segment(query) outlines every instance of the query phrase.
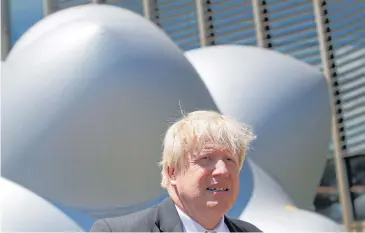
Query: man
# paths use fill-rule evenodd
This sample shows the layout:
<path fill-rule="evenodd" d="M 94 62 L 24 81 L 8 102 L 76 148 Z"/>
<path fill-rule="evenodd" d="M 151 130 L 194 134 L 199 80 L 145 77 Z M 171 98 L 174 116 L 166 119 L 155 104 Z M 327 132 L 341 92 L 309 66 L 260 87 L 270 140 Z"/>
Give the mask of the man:
<path fill-rule="evenodd" d="M 160 164 L 162 168 L 162 180 L 161 185 L 169 192 L 169 197 L 157 205 L 142 211 L 119 217 L 98 220 L 93 226 L 92 231 L 99 232 L 203 232 L 261 232 L 258 228 L 249 223 L 226 216 L 226 214 L 236 201 L 239 190 L 239 174 L 251 141 L 255 138 L 249 128 L 231 118 L 212 111 L 196 111 L 185 116 L 169 128 L 165 136 L 162 160 Z"/>

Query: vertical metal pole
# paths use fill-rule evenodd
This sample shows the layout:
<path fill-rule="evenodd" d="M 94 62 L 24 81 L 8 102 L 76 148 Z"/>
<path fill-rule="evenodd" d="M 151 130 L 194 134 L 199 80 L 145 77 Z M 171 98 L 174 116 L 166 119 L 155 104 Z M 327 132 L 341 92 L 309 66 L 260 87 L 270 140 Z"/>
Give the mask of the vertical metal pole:
<path fill-rule="evenodd" d="M 9 54 L 11 47 L 11 28 L 10 19 L 11 11 L 10 0 L 1 0 L 1 61 L 5 61 L 8 54 Z"/>
<path fill-rule="evenodd" d="M 56 3 L 55 1 L 57 0 L 43 0 L 43 9 L 44 17 L 45 17 L 51 14 L 56 11 L 57 11 Z"/>
<path fill-rule="evenodd" d="M 339 98 L 340 91 L 338 88 L 337 76 L 335 68 L 335 62 L 331 40 L 332 40 L 330 33 L 329 20 L 327 17 L 328 12 L 326 7 L 327 3 L 325 0 L 313 0 L 314 10 L 316 21 L 321 57 L 324 72 L 328 85 L 332 115 L 332 137 L 334 146 L 334 150 L 335 158 L 334 156 L 336 171 L 340 202 L 342 206 L 343 223 L 346 228 L 345 231 L 350 231 L 353 221 L 353 217 L 352 206 L 349 191 L 348 179 L 343 157 L 343 149 L 341 145 L 341 137 L 340 133 L 342 126 L 339 121 L 342 121 L 340 113 L 341 113 L 341 102 Z"/>
<path fill-rule="evenodd" d="M 260 47 L 267 48 L 271 48 L 272 46 L 270 31 L 268 14 L 267 5 L 266 1 L 256 0 L 251 0 L 253 9 L 254 19 L 255 26 L 256 30 L 257 45 Z"/>
<path fill-rule="evenodd" d="M 146 18 L 151 21 L 155 23 L 156 25 L 160 26 L 159 20 L 158 9 L 157 0 L 143 0 L 143 6 L 144 14 L 145 18 Z"/>
<path fill-rule="evenodd" d="M 210 7 L 210 1 L 204 0 L 196 0 L 195 2 L 196 6 L 196 10 L 198 19 L 198 25 L 199 31 L 200 43 L 202 47 L 212 45 L 216 44 L 215 43 L 215 37 L 213 25 L 213 20 L 212 11 Z M 208 12 L 211 15 L 207 15 Z"/>

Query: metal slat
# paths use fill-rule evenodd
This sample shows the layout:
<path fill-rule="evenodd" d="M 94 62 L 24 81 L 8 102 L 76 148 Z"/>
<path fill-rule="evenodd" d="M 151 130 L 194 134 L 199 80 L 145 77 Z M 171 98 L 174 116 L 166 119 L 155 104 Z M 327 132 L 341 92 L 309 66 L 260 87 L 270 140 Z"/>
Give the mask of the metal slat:
<path fill-rule="evenodd" d="M 365 148 L 365 136 L 363 135 L 359 135 L 359 136 L 348 139 L 347 142 L 350 146 L 351 149 L 359 150 L 357 149 L 361 148 Z"/>
<path fill-rule="evenodd" d="M 338 62 L 338 66 L 344 68 L 342 67 L 349 66 L 353 66 L 354 63 L 359 61 L 361 58 L 364 59 L 364 55 L 363 54 L 359 54 L 359 55 L 350 56 L 346 57 L 346 60 L 345 58 L 341 59 L 341 62 Z"/>
<path fill-rule="evenodd" d="M 359 10 L 353 15 L 344 15 L 340 17 L 332 17 L 335 18 L 331 20 L 331 22 L 334 26 L 335 29 L 342 26 L 351 24 L 362 20 L 363 21 L 365 20 L 364 17 L 365 17 L 363 11 L 365 10 L 361 9 L 357 9 Z"/>
<path fill-rule="evenodd" d="M 182 19 L 180 17 L 191 13 L 196 9 L 190 8 L 186 9 L 182 10 L 184 11 L 175 12 L 171 13 L 172 12 L 166 13 L 160 13 L 160 22 L 166 21 L 174 19 L 176 19 L 180 18 L 181 21 Z M 169 14 L 170 13 L 172 14 Z"/>
<path fill-rule="evenodd" d="M 315 53 L 319 56 L 319 51 L 314 48 L 309 48 L 307 44 L 299 44 L 301 42 L 298 42 L 298 44 L 293 44 L 292 46 L 280 46 L 280 44 L 276 46 L 276 50 L 277 49 L 284 53 L 288 54 L 292 54 L 296 53 L 300 56 L 303 52 L 303 51 L 307 51 L 308 52 L 312 51 L 312 54 L 316 54 Z M 317 58 L 320 59 L 320 57 Z M 316 46 L 311 46 L 314 47 Z"/>
<path fill-rule="evenodd" d="M 314 28 L 309 28 L 298 31 L 292 31 L 288 32 L 278 35 L 279 34 L 272 33 L 272 35 L 276 40 L 285 39 L 283 38 L 295 40 L 300 39 L 300 40 L 307 39 L 316 39 L 316 34 L 315 30 L 312 29 Z M 272 31 L 274 32 L 274 30 Z"/>
<path fill-rule="evenodd" d="M 348 47 L 343 47 L 339 50 L 340 49 L 336 49 L 335 52 L 337 59 L 339 56 L 341 60 L 341 57 L 345 56 L 345 57 L 353 54 L 354 53 L 363 53 L 365 56 L 365 49 L 361 50 L 360 50 L 357 48 L 350 45 L 346 46 Z M 365 60 L 364 61 L 365 63 Z"/>
<path fill-rule="evenodd" d="M 288 31 L 297 31 L 302 29 L 311 28 L 309 27 L 313 28 L 315 26 L 314 22 L 308 20 L 308 21 L 291 22 L 286 25 L 274 25 L 270 24 L 275 28 L 275 33 L 279 34 L 284 33 Z"/>
<path fill-rule="evenodd" d="M 362 80 L 364 80 L 365 76 L 365 72 L 357 67 L 354 68 L 356 69 L 349 69 L 345 72 L 341 72 L 340 75 L 339 84 L 344 86 L 353 81 Z M 361 63 L 360 66 L 362 66 L 363 65 Z M 362 68 L 364 67 L 360 67 Z"/>
<path fill-rule="evenodd" d="M 245 38 L 247 37 L 244 35 L 248 35 L 254 33 L 247 30 L 241 28 L 239 29 L 225 33 L 218 34 L 217 33 L 216 38 L 219 39 L 226 37 L 237 35 L 238 33 L 242 33 L 239 35 L 241 35 Z M 251 37 L 253 37 L 252 35 Z"/>
<path fill-rule="evenodd" d="M 292 10 L 300 8 L 304 6 L 307 6 L 311 4 L 310 2 L 304 1 L 300 1 L 296 0 L 296 2 L 295 4 L 291 4 L 293 3 L 289 1 L 284 2 L 276 1 L 274 1 L 280 4 L 273 4 L 273 2 L 269 2 L 270 8 L 272 11 L 279 12 L 292 12 Z"/>
<path fill-rule="evenodd" d="M 280 9 L 273 9 L 271 8 L 270 12 L 275 12 L 275 16 L 273 17 L 280 17 L 287 14 L 294 14 L 298 12 L 303 12 L 303 8 L 307 8 L 312 6 L 311 5 L 310 2 L 301 2 L 303 3 L 290 4 Z M 304 12 L 306 12 L 305 10 Z"/>
<path fill-rule="evenodd" d="M 192 31 L 197 30 L 196 25 L 192 24 L 183 24 L 182 26 L 178 27 L 173 27 L 165 28 L 164 31 L 169 34 L 173 34 L 178 33 L 182 31 Z"/>
<path fill-rule="evenodd" d="M 313 50 L 307 49 L 303 51 L 299 50 L 299 52 L 297 49 L 293 49 L 291 50 L 285 50 L 289 53 L 291 53 L 295 52 L 297 56 L 299 56 L 304 59 L 309 58 L 316 58 L 319 62 L 320 60 L 320 54 L 318 50 L 314 49 Z"/>
<path fill-rule="evenodd" d="M 347 38 L 348 39 L 342 40 L 344 39 L 336 41 L 336 47 L 342 47 L 346 46 L 350 44 L 359 48 L 364 48 L 365 46 L 365 42 L 363 38 L 362 37 L 359 37 L 355 38 L 351 38 L 351 40 Z"/>
<path fill-rule="evenodd" d="M 273 40 L 274 42 L 274 46 L 278 48 L 279 47 L 281 47 L 281 49 L 287 47 L 288 49 L 293 47 L 294 46 L 298 46 L 298 49 L 308 49 L 308 47 L 313 47 L 318 46 L 318 42 L 314 40 L 307 40 L 301 41 L 303 40 L 293 41 L 294 40 L 288 41 L 282 41 L 278 42 Z"/>
<path fill-rule="evenodd" d="M 241 41 L 245 39 L 255 38 L 255 31 L 253 19 L 253 14 L 251 5 L 249 1 L 243 1 L 238 3 L 235 1 L 221 1 L 215 0 L 209 2 L 213 3 L 211 5 L 212 12 L 208 15 L 212 15 L 213 17 L 214 32 L 217 44 L 233 43 L 237 41 Z"/>
<path fill-rule="evenodd" d="M 189 39 L 196 39 L 196 35 L 192 34 L 189 32 L 181 32 L 183 33 L 175 34 L 171 34 L 170 36 L 173 40 L 181 42 L 182 41 Z"/>
<path fill-rule="evenodd" d="M 216 38 L 217 44 L 222 44 L 233 43 L 239 41 L 255 41 L 255 37 L 251 35 L 253 34 L 251 33 L 245 33 L 239 34 L 238 33 L 228 36 L 221 36 L 217 35 Z M 257 43 L 254 43 L 250 45 L 254 45 Z"/>
<path fill-rule="evenodd" d="M 357 99 L 357 98 L 361 98 L 365 97 L 365 92 L 349 92 L 351 93 L 347 93 L 341 96 L 342 101 L 346 104 L 347 103 L 351 102 Z"/>
<path fill-rule="evenodd" d="M 345 127 L 346 131 L 350 131 L 360 127 L 363 127 L 365 124 L 365 118 L 358 118 L 358 119 L 348 122 L 346 122 Z"/>
<path fill-rule="evenodd" d="M 345 1 L 347 2 L 342 1 L 338 1 L 332 0 L 333 1 L 329 1 L 328 8 L 330 10 L 330 14 L 332 15 L 335 14 L 339 14 L 344 11 L 353 7 L 353 6 L 358 4 L 358 2 L 356 1 Z"/>
<path fill-rule="evenodd" d="M 195 16 L 195 12 L 191 12 L 188 14 L 179 15 L 182 17 L 176 17 L 168 19 L 168 20 L 164 18 L 159 17 L 159 22 L 162 24 L 168 25 L 177 24 L 181 22 L 185 23 L 183 24 L 188 24 L 192 22 L 196 22 Z M 190 19 L 192 21 L 189 21 L 189 17 Z"/>
<path fill-rule="evenodd" d="M 177 1 L 157 1 L 157 7 L 159 15 L 159 25 L 169 36 L 180 48 L 185 49 L 200 45 L 199 40 L 199 34 L 197 18 L 195 5 L 193 1 L 175 2 Z"/>
<path fill-rule="evenodd" d="M 313 7 L 309 1 L 299 1 L 294 4 L 289 1 L 284 4 L 275 6 L 272 5 L 273 1 L 268 2 L 268 9 L 270 16 L 270 31 L 272 39 L 273 48 L 287 54 L 290 54 L 298 59 L 313 65 L 319 65 L 321 60 L 320 59 L 319 49 L 317 39 L 317 32 L 313 14 Z M 311 51 L 309 55 L 302 55 L 303 51 Z"/>
<path fill-rule="evenodd" d="M 334 10 L 329 9 L 330 13 L 330 17 L 331 15 L 335 15 L 339 16 L 334 18 L 336 18 L 336 20 L 332 22 L 336 22 L 338 17 L 340 19 L 341 19 L 349 17 L 355 15 L 360 14 L 365 12 L 365 8 L 364 4 L 362 7 L 357 6 L 359 5 L 356 1 L 351 4 L 351 2 L 350 1 L 346 1 L 346 2 L 340 9 Z M 354 6 L 353 5 L 358 5 L 356 6 L 352 7 Z"/>
<path fill-rule="evenodd" d="M 300 8 L 295 11 L 291 11 L 279 12 L 274 11 L 271 9 L 269 4 L 270 20 L 274 21 L 282 19 L 287 17 L 287 15 L 298 17 L 296 16 L 313 16 L 313 12 L 312 8 L 304 10 Z M 311 6 L 310 3 L 309 6 Z"/>
<path fill-rule="evenodd" d="M 358 21 L 354 21 L 351 23 L 345 24 L 341 26 L 335 24 L 333 29 L 332 32 L 332 33 L 337 35 L 338 36 L 343 34 L 345 35 L 349 33 L 351 33 L 352 34 L 354 30 L 359 31 L 364 31 L 364 22 Z"/>
<path fill-rule="evenodd" d="M 365 97 L 361 98 L 359 98 L 349 103 L 343 105 L 343 111 L 352 111 L 358 108 L 360 108 L 364 106 L 365 106 Z"/>
<path fill-rule="evenodd" d="M 348 131 L 347 134 L 349 137 L 354 137 L 365 134 L 365 127 L 358 127 L 352 130 L 353 131 Z"/>
<path fill-rule="evenodd" d="M 350 121 L 358 118 L 363 116 L 365 113 L 365 106 L 362 106 L 362 107 L 355 109 L 352 111 L 344 111 L 343 115 L 345 120 L 348 121 Z"/>
<path fill-rule="evenodd" d="M 345 86 L 340 86 L 341 93 L 346 94 L 352 92 L 361 92 L 365 93 L 365 78 L 362 79 L 360 78 L 357 79 L 356 78 L 354 82 L 349 84 Z M 364 77 L 365 77 L 365 76 L 361 76 Z"/>
<path fill-rule="evenodd" d="M 238 9 L 241 7 L 246 6 L 248 5 L 249 1 L 244 1 L 237 4 L 234 4 L 224 8 L 214 8 L 214 5 L 212 5 L 212 12 L 208 12 L 207 15 L 208 16 L 218 16 L 216 15 L 221 14 L 228 13 L 226 14 L 230 15 L 231 11 Z"/>
<path fill-rule="evenodd" d="M 90 0 L 62 0 L 64 1 L 59 0 L 55 2 L 57 9 L 58 10 L 69 8 L 72 7 L 79 5 L 83 5 L 90 4 L 93 2 Z"/>
<path fill-rule="evenodd" d="M 232 14 L 226 17 L 224 17 L 218 14 L 214 17 L 213 21 L 216 28 L 220 28 L 224 27 L 228 25 L 234 26 L 239 25 L 238 20 L 251 21 L 252 23 L 252 16 L 251 18 L 249 14 L 247 14 L 248 10 L 246 11 L 242 11 L 242 14 Z"/>
<path fill-rule="evenodd" d="M 182 4 L 175 4 L 177 3 L 181 3 L 178 1 L 171 1 L 164 3 L 159 1 L 158 3 L 159 9 L 160 11 L 165 12 L 169 12 L 180 9 L 187 7 L 191 7 L 192 3 L 191 1 L 183 1 Z"/>
<path fill-rule="evenodd" d="M 122 5 L 131 6 L 131 7 L 133 6 L 138 7 L 136 6 L 142 7 L 142 4 L 143 0 L 102 0 L 105 4 L 116 5 Z"/>
<path fill-rule="evenodd" d="M 246 31 L 253 30 L 252 25 L 251 25 L 245 20 L 243 21 L 237 21 L 238 25 L 242 25 L 242 26 L 238 28 L 237 26 L 223 27 L 216 28 L 216 33 L 222 35 L 228 33 L 228 34 L 232 32 L 239 31 Z"/>

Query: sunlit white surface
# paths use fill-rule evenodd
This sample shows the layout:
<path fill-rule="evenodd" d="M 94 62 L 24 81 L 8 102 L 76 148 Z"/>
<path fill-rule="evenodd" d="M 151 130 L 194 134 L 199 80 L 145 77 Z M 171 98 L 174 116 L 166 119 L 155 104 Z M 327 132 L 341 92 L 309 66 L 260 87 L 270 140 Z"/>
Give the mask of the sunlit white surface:
<path fill-rule="evenodd" d="M 330 108 L 325 79 L 318 70 L 289 56 L 270 50 L 254 47 L 226 45 L 201 48 L 185 52 L 186 56 L 196 69 L 205 83 L 218 107 L 223 113 L 234 116 L 243 122 L 251 124 L 258 138 L 254 141 L 250 156 L 260 167 L 277 180 L 292 199 L 296 205 L 302 208 L 311 209 L 316 190 L 322 175 L 326 160 L 330 138 Z"/>
<path fill-rule="evenodd" d="M 1 224 L 1 228 L 2 232 L 47 232 L 52 231 L 56 232 L 73 231 L 79 231 L 77 232 L 86 231 L 76 223 L 53 205 L 47 201 L 30 191 L 16 184 L 1 177 L 1 203 L 0 212 L 2 213 Z"/>
<path fill-rule="evenodd" d="M 249 200 L 239 218 L 255 225 L 264 232 L 334 232 L 332 231 L 338 232 L 342 230 L 342 226 L 328 218 L 316 213 L 296 208 L 291 199 L 274 179 L 270 177 L 267 173 L 254 162 L 248 158 L 249 169 L 251 170 L 253 182 L 253 189 Z M 241 189 L 243 192 L 247 192 L 244 185 Z"/>
<path fill-rule="evenodd" d="M 215 105 L 203 83 L 194 69 L 174 43 L 154 24 L 141 16 L 121 8 L 104 5 L 88 5 L 58 12 L 42 21 L 22 39 L 8 58 L 3 81 L 2 139 L 2 172 L 4 176 L 51 200 L 87 213 L 97 213 L 105 216 L 117 209 L 154 200 L 166 192 L 160 186 L 160 170 L 157 164 L 160 159 L 162 137 L 168 126 L 168 121 L 181 117 L 180 106 L 188 112 L 198 109 L 216 109 Z"/>

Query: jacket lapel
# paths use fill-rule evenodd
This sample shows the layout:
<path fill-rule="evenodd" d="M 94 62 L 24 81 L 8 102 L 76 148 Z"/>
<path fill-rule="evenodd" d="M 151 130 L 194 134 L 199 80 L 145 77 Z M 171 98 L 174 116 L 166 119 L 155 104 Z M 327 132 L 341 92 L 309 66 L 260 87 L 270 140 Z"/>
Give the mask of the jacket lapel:
<path fill-rule="evenodd" d="M 157 207 L 156 219 L 155 224 L 156 226 L 154 230 L 164 232 L 184 232 L 183 224 L 182 223 L 179 216 L 173 201 L 168 197 L 168 198 L 164 199 Z"/>
<path fill-rule="evenodd" d="M 169 198 L 164 199 L 157 207 L 155 225 L 153 229 L 153 232 L 184 232 L 183 224 L 182 223 L 179 216 L 174 203 L 171 198 L 167 197 Z M 229 219 L 229 217 L 225 216 L 224 221 L 230 232 L 242 232 L 242 228 L 241 230 L 234 222 Z"/>
<path fill-rule="evenodd" d="M 241 229 L 233 222 L 226 216 L 224 217 L 224 221 L 230 232 L 243 232 L 242 229 Z"/>

